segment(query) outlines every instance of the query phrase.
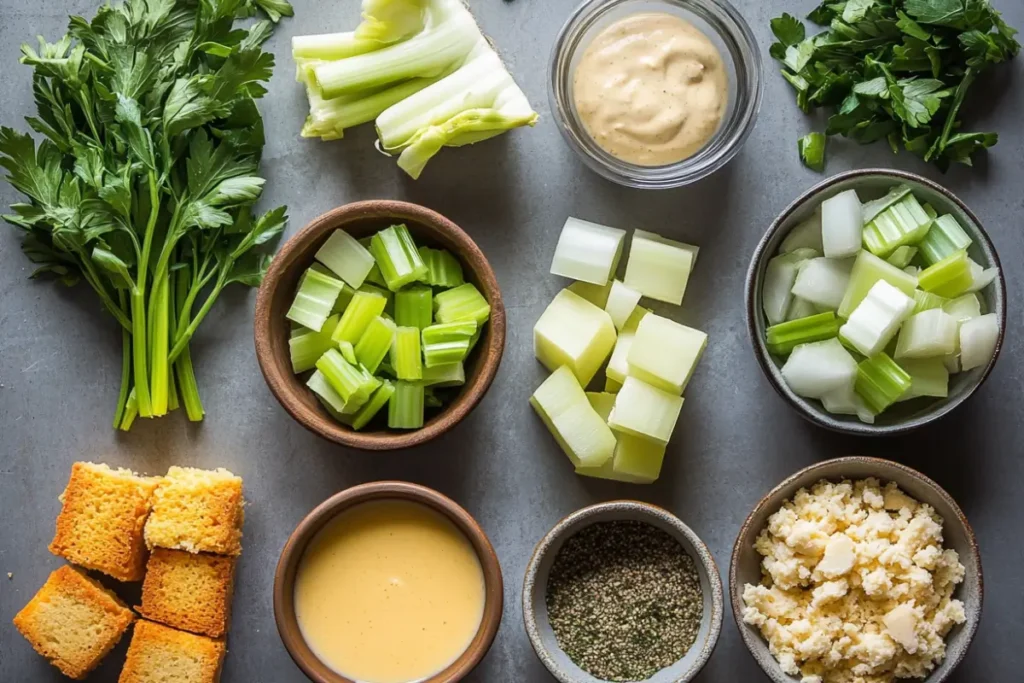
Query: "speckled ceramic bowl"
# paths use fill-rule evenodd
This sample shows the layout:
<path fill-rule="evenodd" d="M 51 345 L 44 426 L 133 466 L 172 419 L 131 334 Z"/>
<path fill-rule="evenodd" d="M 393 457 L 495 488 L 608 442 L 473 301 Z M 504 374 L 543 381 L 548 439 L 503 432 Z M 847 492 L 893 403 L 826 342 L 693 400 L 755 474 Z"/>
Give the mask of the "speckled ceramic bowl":
<path fill-rule="evenodd" d="M 762 576 L 760 568 L 762 557 L 754 548 L 754 542 L 773 514 L 802 487 L 808 487 L 823 479 L 834 481 L 843 479 L 858 480 L 874 476 L 883 483 L 894 482 L 906 493 L 920 502 L 931 505 L 943 519 L 944 547 L 955 549 L 966 571 L 964 580 L 953 595 L 964 603 L 967 620 L 964 624 L 954 627 L 946 639 L 947 651 L 945 659 L 925 680 L 913 679 L 919 683 L 940 683 L 946 680 L 964 657 L 974 637 L 980 620 L 983 603 L 983 580 L 980 554 L 974 534 L 962 511 L 950 495 L 935 482 L 916 470 L 888 460 L 855 456 L 824 461 L 801 470 L 778 485 L 761 500 L 742 526 L 733 550 L 729 575 L 729 583 L 732 611 L 742 637 L 748 649 L 769 678 L 776 683 L 799 683 L 799 678 L 786 675 L 769 651 L 768 645 L 756 627 L 744 623 L 741 617 L 744 607 L 742 596 L 744 584 L 759 584 Z"/>
<path fill-rule="evenodd" d="M 708 661 L 717 643 L 721 631 L 723 610 L 723 590 L 717 567 L 708 548 L 687 525 L 666 510 L 643 502 L 619 500 L 586 507 L 562 519 L 538 544 L 527 568 L 522 595 L 525 626 L 532 645 L 540 660 L 557 680 L 563 683 L 603 683 L 573 663 L 559 647 L 549 622 L 545 598 L 549 572 L 556 556 L 566 540 L 585 527 L 598 522 L 623 521 L 642 521 L 663 530 L 676 539 L 693 560 L 699 575 L 703 596 L 703 619 L 695 642 L 683 658 L 649 678 L 645 683 L 687 683 L 697 675 Z"/>

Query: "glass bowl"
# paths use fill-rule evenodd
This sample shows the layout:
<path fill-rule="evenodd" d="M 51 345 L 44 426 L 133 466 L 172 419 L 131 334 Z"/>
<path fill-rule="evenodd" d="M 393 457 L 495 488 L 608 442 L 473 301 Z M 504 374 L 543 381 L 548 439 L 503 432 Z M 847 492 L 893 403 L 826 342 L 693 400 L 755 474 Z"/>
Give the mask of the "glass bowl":
<path fill-rule="evenodd" d="M 762 63 L 753 33 L 738 11 L 725 0 L 586 0 L 571 15 L 561 30 L 553 48 L 550 67 L 549 96 L 551 108 L 563 137 L 589 168 L 608 179 L 625 186 L 646 189 L 664 189 L 683 186 L 701 179 L 719 169 L 733 158 L 752 130 L 761 102 Z M 729 78 L 728 107 L 717 132 L 695 155 L 675 163 L 661 166 L 643 166 L 625 162 L 613 156 L 600 147 L 586 130 L 575 107 L 573 77 L 580 59 L 594 38 L 609 25 L 627 16 L 646 12 L 664 12 L 686 19 L 706 35 L 721 53 Z"/>

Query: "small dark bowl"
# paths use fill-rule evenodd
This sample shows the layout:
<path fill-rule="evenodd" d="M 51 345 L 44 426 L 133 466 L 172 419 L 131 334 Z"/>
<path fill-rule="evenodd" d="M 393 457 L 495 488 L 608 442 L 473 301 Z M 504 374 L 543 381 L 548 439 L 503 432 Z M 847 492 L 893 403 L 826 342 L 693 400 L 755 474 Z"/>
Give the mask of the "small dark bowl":
<path fill-rule="evenodd" d="M 275 575 L 273 591 L 274 615 L 279 634 L 290 656 L 308 678 L 316 683 L 358 683 L 339 674 L 318 659 L 302 636 L 295 612 L 294 591 L 297 569 L 309 543 L 320 530 L 340 513 L 359 504 L 376 500 L 403 500 L 425 505 L 446 516 L 466 537 L 475 549 L 483 570 L 485 585 L 484 613 L 477 633 L 462 655 L 442 671 L 416 683 L 456 683 L 468 675 L 486 655 L 492 644 L 501 622 L 503 611 L 503 579 L 498 558 L 485 532 L 468 512 L 443 494 L 423 486 L 399 481 L 384 481 L 359 485 L 343 491 L 326 500 L 306 516 L 291 535 L 282 551 Z"/>
<path fill-rule="evenodd" d="M 258 293 L 255 316 L 255 347 L 260 368 L 271 391 L 288 413 L 310 431 L 337 443 L 367 450 L 393 450 L 411 447 L 432 440 L 452 428 L 475 408 L 491 385 L 501 361 L 505 342 L 506 317 L 500 290 L 492 268 L 475 242 L 458 226 L 433 210 L 415 204 L 389 200 L 374 200 L 347 204 L 320 216 L 286 242 L 275 257 Z M 314 261 L 314 254 L 335 229 L 344 229 L 356 238 L 368 236 L 395 223 L 405 223 L 418 244 L 448 249 L 461 261 L 466 280 L 476 285 L 491 306 L 491 313 L 479 343 L 465 363 L 466 383 L 453 401 L 414 431 L 355 431 L 333 419 L 301 379 L 292 372 L 288 345 L 289 323 L 285 315 L 292 302 L 301 275 Z"/>
<path fill-rule="evenodd" d="M 919 198 L 932 204 L 940 214 L 951 213 L 973 240 L 968 255 L 983 267 L 1001 267 L 993 244 L 976 216 L 960 199 L 947 189 L 919 175 L 890 169 L 865 169 L 841 173 L 825 180 L 803 193 L 774 220 L 755 250 L 746 278 L 746 323 L 756 357 L 769 382 L 779 395 L 804 418 L 818 425 L 837 432 L 865 436 L 880 436 L 904 433 L 938 420 L 966 401 L 985 381 L 994 367 L 1002 347 L 1006 322 L 1006 294 L 1003 273 L 979 293 L 984 299 L 986 312 L 997 314 L 1000 328 L 999 336 L 993 357 L 987 365 L 950 376 L 949 395 L 946 399 L 920 399 L 896 404 L 877 417 L 874 425 L 862 423 L 854 416 L 832 415 L 826 411 L 819 401 L 798 396 L 787 386 L 782 376 L 780 361 L 769 353 L 765 341 L 767 322 L 762 309 L 762 284 L 768 261 L 775 256 L 782 242 L 792 228 L 808 217 L 823 200 L 848 189 L 856 189 L 862 201 L 881 195 L 892 185 L 908 184 Z"/>
<path fill-rule="evenodd" d="M 926 679 L 913 679 L 919 683 L 941 683 L 949 677 L 965 656 L 973 640 L 980 622 L 983 604 L 984 588 L 980 551 L 972 529 L 961 509 L 950 495 L 934 481 L 912 468 L 884 459 L 855 456 L 824 461 L 801 470 L 775 487 L 759 502 L 742 526 L 733 549 L 729 574 L 729 588 L 733 615 L 747 649 L 771 680 L 775 683 L 799 683 L 799 678 L 784 673 L 757 628 L 743 622 L 741 616 L 745 606 L 742 596 L 744 584 L 760 584 L 762 576 L 761 556 L 754 547 L 754 541 L 767 524 L 767 519 L 800 489 L 812 486 L 820 480 L 838 481 L 842 479 L 857 480 L 873 477 L 883 483 L 894 482 L 907 494 L 920 502 L 932 506 L 943 519 L 944 546 L 956 550 L 965 569 L 965 578 L 953 595 L 965 605 L 966 622 L 953 628 L 946 638 L 946 657 Z"/>

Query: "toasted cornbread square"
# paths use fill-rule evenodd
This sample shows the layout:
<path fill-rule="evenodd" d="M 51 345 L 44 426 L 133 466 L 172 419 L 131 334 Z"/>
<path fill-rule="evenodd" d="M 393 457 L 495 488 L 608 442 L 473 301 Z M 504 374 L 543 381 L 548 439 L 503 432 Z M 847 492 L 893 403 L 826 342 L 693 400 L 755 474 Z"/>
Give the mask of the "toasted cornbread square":
<path fill-rule="evenodd" d="M 244 517 L 243 508 L 242 479 L 223 469 L 208 471 L 191 468 L 171 467 L 154 493 L 153 509 L 145 529 L 145 539 L 150 548 L 159 547 L 184 550 L 192 553 L 207 552 L 226 555 L 238 555 L 241 551 L 241 530 Z"/>
<path fill-rule="evenodd" d="M 177 630 L 147 620 L 139 620 L 136 624 L 125 663 L 117 683 L 217 683 L 220 678 L 221 667 L 225 653 L 225 642 Z"/>
<path fill-rule="evenodd" d="M 45 657 L 66 676 L 75 679 L 83 679 L 118 642 L 134 619 L 134 614 L 112 594 L 95 581 L 70 566 L 64 566 L 51 573 L 46 582 L 33 598 L 13 619 L 13 623 L 39 654 Z"/>
<path fill-rule="evenodd" d="M 150 556 L 142 591 L 142 604 L 136 609 L 145 618 L 179 629 L 218 638 L 226 634 L 229 623 L 236 557 L 204 553 L 194 554 L 184 551 L 155 548 Z"/>
<path fill-rule="evenodd" d="M 137 476 L 129 470 L 111 468 L 105 465 L 78 461 L 73 465 L 69 482 L 61 497 L 62 509 L 57 519 L 55 536 L 49 547 L 50 551 L 74 564 L 105 573 L 121 581 L 138 581 L 143 577 L 146 554 L 143 533 L 157 479 Z"/>

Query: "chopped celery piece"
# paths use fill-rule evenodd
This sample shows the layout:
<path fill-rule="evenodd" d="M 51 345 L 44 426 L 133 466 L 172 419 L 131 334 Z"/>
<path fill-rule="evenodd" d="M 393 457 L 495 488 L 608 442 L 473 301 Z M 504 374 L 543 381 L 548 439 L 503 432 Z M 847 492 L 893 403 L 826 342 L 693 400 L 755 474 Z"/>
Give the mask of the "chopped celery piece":
<path fill-rule="evenodd" d="M 333 232 L 315 254 L 316 260 L 323 264 L 353 288 L 360 288 L 374 264 L 374 258 L 366 248 L 344 230 L 338 229 Z"/>
<path fill-rule="evenodd" d="M 878 199 L 872 200 L 863 204 L 862 211 L 862 220 L 866 223 L 870 222 L 877 216 L 898 202 L 899 202 L 912 192 L 910 187 L 906 185 L 892 186 L 886 195 Z"/>
<path fill-rule="evenodd" d="M 673 432 L 683 404 L 683 398 L 650 385 L 635 377 L 627 377 L 616 397 L 615 404 L 607 424 L 614 430 L 649 440 L 662 445 L 667 444 Z"/>
<path fill-rule="evenodd" d="M 985 269 L 969 258 L 972 280 L 972 285 L 966 290 L 969 292 L 978 292 L 985 288 L 989 285 L 998 277 L 1000 270 L 994 267 Z"/>
<path fill-rule="evenodd" d="M 383 312 L 387 302 L 386 298 L 378 294 L 364 291 L 357 291 L 342 315 L 332 337 L 337 342 L 346 341 L 353 344 L 357 343 L 370 323 Z"/>
<path fill-rule="evenodd" d="M 331 336 L 340 319 L 340 315 L 334 314 L 327 318 L 320 332 L 300 327 L 298 333 L 292 335 L 289 340 L 290 357 L 293 373 L 298 374 L 313 369 L 317 360 L 328 350 L 334 346 Z"/>
<path fill-rule="evenodd" d="M 635 332 L 638 328 L 641 321 L 646 315 L 651 314 L 651 310 L 643 307 L 637 306 L 623 327 L 622 332 L 624 333 Z"/>
<path fill-rule="evenodd" d="M 625 380 L 629 373 L 628 356 L 635 338 L 635 332 L 624 332 L 618 334 L 615 345 L 605 370 L 606 379 L 613 381 L 621 385 Z"/>
<path fill-rule="evenodd" d="M 359 363 L 366 367 L 369 372 L 376 373 L 381 363 L 390 351 L 395 334 L 396 327 L 395 323 L 385 318 L 378 316 L 368 324 L 355 347 L 355 354 Z"/>
<path fill-rule="evenodd" d="M 447 250 L 424 247 L 420 247 L 419 251 L 421 258 L 427 267 L 427 273 L 423 281 L 432 286 L 448 289 L 464 284 L 464 277 L 461 265 L 457 259 Z"/>
<path fill-rule="evenodd" d="M 947 370 L 949 374 L 954 374 L 962 372 L 960 354 L 954 354 L 956 355 L 945 356 L 942 360 L 944 366 Z"/>
<path fill-rule="evenodd" d="M 448 323 L 473 320 L 480 328 L 489 317 L 490 307 L 486 299 L 472 283 L 466 283 L 459 286 L 439 293 L 434 296 L 435 319 L 439 323 Z"/>
<path fill-rule="evenodd" d="M 606 312 L 566 289 L 559 292 L 537 322 L 534 329 L 534 349 L 537 359 L 553 372 L 563 365 L 568 366 L 583 387 L 589 383 L 614 346 L 616 339 L 614 324 Z"/>
<path fill-rule="evenodd" d="M 439 408 L 443 407 L 443 401 L 434 392 L 433 388 L 424 386 L 424 406 L 427 408 Z"/>
<path fill-rule="evenodd" d="M 427 276 L 427 269 L 405 224 L 398 224 L 385 229 L 374 235 L 371 240 L 371 251 L 390 290 L 395 292 L 408 284 Z"/>
<path fill-rule="evenodd" d="M 923 260 L 928 265 L 933 265 L 949 257 L 958 251 L 965 250 L 973 243 L 971 239 L 952 215 L 946 214 L 934 220 L 930 229 L 923 239 L 917 245 Z"/>
<path fill-rule="evenodd" d="M 944 311 L 952 316 L 958 323 L 982 315 L 982 305 L 979 296 L 975 293 L 968 293 L 951 300 L 943 300 L 941 307 Z"/>
<path fill-rule="evenodd" d="M 424 345 L 445 342 L 465 340 L 468 341 L 473 337 L 477 330 L 476 322 L 470 321 L 459 322 L 430 325 L 422 330 L 422 337 Z"/>
<path fill-rule="evenodd" d="M 415 327 L 421 330 L 431 324 L 433 312 L 432 308 L 433 294 L 432 290 L 429 286 L 413 285 L 396 292 L 394 296 L 395 304 L 395 321 L 398 326 Z"/>
<path fill-rule="evenodd" d="M 899 361 L 900 367 L 907 372 L 911 379 L 910 388 L 897 400 L 901 402 L 920 397 L 927 397 L 946 398 L 948 394 L 948 387 L 949 373 L 942 358 L 930 358 L 928 359 L 907 359 Z"/>
<path fill-rule="evenodd" d="M 929 231 L 932 221 L 913 194 L 908 194 L 876 216 L 866 224 L 863 230 L 863 241 L 866 248 L 877 256 L 884 257 L 889 255 L 897 248 L 919 242 Z"/>
<path fill-rule="evenodd" d="M 635 229 L 632 240 L 624 280 L 624 284 L 650 298 L 677 305 L 682 303 L 689 278 L 698 254 L 698 247 L 668 239 L 653 233 Z"/>
<path fill-rule="evenodd" d="M 850 281 L 837 315 L 842 318 L 848 318 L 861 302 L 875 284 L 880 281 L 884 281 L 898 289 L 908 296 L 913 296 L 914 291 L 917 287 L 917 280 L 912 276 L 899 269 L 867 251 L 861 251 L 854 263 L 851 273 Z"/>
<path fill-rule="evenodd" d="M 611 286 L 605 308 L 611 318 L 617 330 L 621 330 L 640 301 L 641 294 L 616 279 Z"/>
<path fill-rule="evenodd" d="M 766 332 L 766 341 L 769 351 L 776 355 L 784 356 L 788 354 L 797 346 L 804 344 L 835 338 L 838 334 L 841 324 L 832 311 L 778 324 L 768 328 Z"/>
<path fill-rule="evenodd" d="M 395 429 L 420 429 L 424 423 L 424 412 L 425 390 L 424 386 L 417 382 L 400 381 L 394 383 L 394 391 L 389 400 L 388 427 Z"/>
<path fill-rule="evenodd" d="M 793 296 L 786 315 L 786 322 L 812 316 L 818 313 L 817 307 L 812 303 L 797 296 Z"/>
<path fill-rule="evenodd" d="M 853 261 L 848 259 L 813 258 L 803 263 L 800 267 L 791 291 L 794 296 L 828 310 L 837 310 L 841 304 L 849 283 Z"/>
<path fill-rule="evenodd" d="M 383 277 L 379 267 L 375 262 L 373 266 L 366 277 L 365 282 L 376 286 L 380 288 L 387 289 L 387 284 Z"/>
<path fill-rule="evenodd" d="M 556 246 L 550 272 L 553 274 L 602 286 L 609 281 L 614 274 L 621 257 L 625 235 L 625 231 L 569 217 L 563 227 Z"/>
<path fill-rule="evenodd" d="M 383 47 L 379 41 L 357 38 L 354 32 L 337 33 L 297 36 L 292 37 L 292 54 L 294 59 L 338 60 L 374 51 Z"/>
<path fill-rule="evenodd" d="M 987 365 L 993 357 L 999 340 L 999 325 L 997 316 L 993 312 L 965 321 L 960 327 L 960 369 L 965 372 L 969 370 Z"/>
<path fill-rule="evenodd" d="M 812 250 L 804 248 L 772 258 L 768 263 L 766 267 L 762 289 L 762 308 L 770 324 L 776 324 L 784 321 L 792 298 L 792 290 L 799 272 L 800 266 L 809 259 L 814 258 L 819 255 Z"/>
<path fill-rule="evenodd" d="M 339 294 L 331 311 L 332 314 L 339 314 L 344 312 L 354 295 L 356 290 L 344 283 L 343 286 Z"/>
<path fill-rule="evenodd" d="M 630 478 L 631 483 L 651 483 L 659 478 L 667 446 L 643 438 L 620 432 L 617 436 L 617 442 L 612 462 L 614 472 L 620 476 L 624 475 Z"/>
<path fill-rule="evenodd" d="M 354 399 L 358 400 L 360 405 L 366 401 L 372 392 L 380 385 L 380 381 L 373 377 L 366 369 L 348 362 L 337 349 L 330 349 L 316 362 L 316 367 L 324 376 L 330 385 L 347 404 Z"/>
<path fill-rule="evenodd" d="M 307 386 L 332 413 L 332 416 L 338 417 L 356 412 L 361 406 L 360 397 L 355 396 L 347 403 L 338 392 L 334 389 L 321 371 L 317 370 L 312 374 L 307 382 Z"/>
<path fill-rule="evenodd" d="M 893 251 L 885 261 L 898 268 L 904 269 L 908 267 L 918 252 L 918 248 L 906 245 L 902 245 Z"/>
<path fill-rule="evenodd" d="M 585 392 L 586 397 L 591 405 L 601 418 L 602 420 L 607 421 L 613 409 L 616 398 L 614 394 L 605 392 Z"/>
<path fill-rule="evenodd" d="M 941 309 L 931 309 L 914 315 L 907 319 L 901 328 L 895 354 L 895 359 L 941 357 L 955 352 L 958 329 L 958 321 Z"/>
<path fill-rule="evenodd" d="M 381 315 L 393 319 L 394 309 L 394 293 L 385 286 L 372 285 L 368 279 L 357 291 L 371 294 L 375 294 L 384 297 L 386 301 L 384 311 Z"/>
<path fill-rule="evenodd" d="M 843 258 L 856 255 L 861 248 L 863 227 L 864 223 L 862 206 L 855 190 L 849 189 L 825 200 L 821 203 L 823 255 L 829 258 Z"/>
<path fill-rule="evenodd" d="M 566 288 L 600 308 L 604 309 L 610 294 L 611 284 L 597 285 L 580 281 L 575 281 Z"/>
<path fill-rule="evenodd" d="M 389 381 L 383 381 L 380 387 L 378 387 L 370 398 L 352 417 L 350 424 L 351 428 L 358 431 L 364 428 L 380 411 L 390 400 L 395 392 L 395 385 Z"/>
<path fill-rule="evenodd" d="M 913 296 L 915 303 L 915 307 L 913 313 L 919 313 L 923 311 L 939 308 L 943 308 L 950 300 L 928 292 L 919 289 L 914 291 Z"/>
<path fill-rule="evenodd" d="M 823 253 L 821 216 L 820 211 L 816 209 L 810 217 L 793 227 L 783 241 L 779 249 L 780 254 L 790 253 L 798 249 L 809 248 L 818 253 Z"/>
<path fill-rule="evenodd" d="M 468 339 L 446 342 L 440 342 L 423 346 L 424 365 L 428 368 L 437 366 L 448 365 L 460 362 L 464 360 L 468 354 L 470 341 Z"/>
<path fill-rule="evenodd" d="M 949 298 L 954 298 L 968 291 L 973 283 L 973 278 L 970 266 L 971 262 L 965 251 L 958 251 L 922 271 L 918 278 L 918 283 L 921 289 Z"/>
<path fill-rule="evenodd" d="M 321 331 L 326 320 L 330 316 L 336 300 L 343 287 L 343 281 L 311 267 L 306 271 L 301 280 L 293 302 L 285 317 L 317 332 Z"/>
<path fill-rule="evenodd" d="M 874 356 L 861 362 L 858 366 L 855 390 L 873 412 L 879 414 L 898 400 L 911 386 L 911 376 L 885 353 L 879 353 Z"/>
<path fill-rule="evenodd" d="M 620 391 L 622 386 L 622 382 L 613 379 L 606 376 L 604 388 L 604 392 L 609 393 L 616 394 Z"/>
<path fill-rule="evenodd" d="M 421 383 L 425 386 L 432 386 L 443 387 L 460 386 L 465 384 L 465 375 L 464 366 L 462 362 L 423 368 Z"/>
<path fill-rule="evenodd" d="M 852 384 L 820 397 L 826 411 L 833 414 L 848 415 L 856 415 L 863 423 L 874 424 L 876 414 L 870 409 L 862 398 L 856 393 Z"/>
<path fill-rule="evenodd" d="M 420 337 L 420 332 L 418 328 L 410 327 L 396 327 L 394 338 L 390 351 L 390 359 L 399 380 L 422 380 L 422 363 Z"/>
<path fill-rule="evenodd" d="M 883 350 L 896 334 L 903 323 L 911 314 L 915 304 L 914 300 L 884 280 L 879 280 L 871 289 L 840 329 L 839 336 L 865 356 L 871 357 Z"/>
<path fill-rule="evenodd" d="M 342 341 L 337 344 L 337 347 L 345 360 L 354 365 L 358 364 L 353 345 L 347 341 Z"/>
<path fill-rule="evenodd" d="M 688 383 L 706 347 L 708 338 L 705 333 L 651 313 L 641 320 L 628 353 L 627 360 L 630 375 L 664 391 L 680 395 Z"/>
<path fill-rule="evenodd" d="M 787 385 L 795 394 L 807 398 L 821 398 L 827 394 L 853 386 L 857 372 L 857 362 L 846 348 L 835 338 L 824 341 L 800 345 L 793 350 L 781 371 L 783 377 Z"/>
<path fill-rule="evenodd" d="M 572 371 L 563 365 L 550 375 L 538 388 L 530 398 L 530 403 L 547 427 L 565 454 L 576 467 L 598 467 L 611 459 L 616 445 L 615 436 L 604 420 L 594 409 Z"/>

